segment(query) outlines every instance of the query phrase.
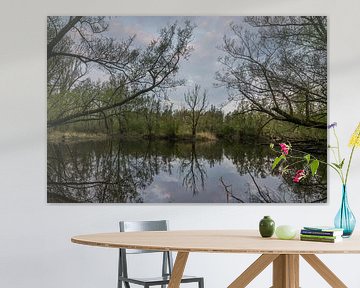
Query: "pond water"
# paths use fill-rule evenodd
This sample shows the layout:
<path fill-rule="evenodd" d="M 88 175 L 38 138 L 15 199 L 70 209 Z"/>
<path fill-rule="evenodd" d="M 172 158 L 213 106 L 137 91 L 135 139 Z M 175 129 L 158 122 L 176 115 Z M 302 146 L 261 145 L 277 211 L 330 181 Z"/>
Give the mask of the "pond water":
<path fill-rule="evenodd" d="M 291 175 L 283 176 L 279 173 L 272 173 L 271 166 L 276 155 L 265 145 L 234 144 L 222 141 L 191 143 L 160 141 L 126 141 L 104 140 L 73 143 L 48 143 L 48 202 L 89 203 L 318 203 L 327 201 L 326 172 L 325 168 L 319 170 L 317 177 L 309 179 L 300 184 L 293 184 Z"/>

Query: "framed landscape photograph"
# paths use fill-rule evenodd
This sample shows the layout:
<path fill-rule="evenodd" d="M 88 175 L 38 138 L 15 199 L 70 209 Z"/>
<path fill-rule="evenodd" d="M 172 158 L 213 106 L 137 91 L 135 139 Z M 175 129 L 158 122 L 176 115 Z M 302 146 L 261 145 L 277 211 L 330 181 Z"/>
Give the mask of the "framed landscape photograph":
<path fill-rule="evenodd" d="M 327 17 L 321 16 L 87 16 L 48 16 L 47 21 L 47 203 L 327 203 L 327 165 L 317 165 L 327 158 Z M 292 160 L 286 158 L 287 151 L 291 149 Z"/>

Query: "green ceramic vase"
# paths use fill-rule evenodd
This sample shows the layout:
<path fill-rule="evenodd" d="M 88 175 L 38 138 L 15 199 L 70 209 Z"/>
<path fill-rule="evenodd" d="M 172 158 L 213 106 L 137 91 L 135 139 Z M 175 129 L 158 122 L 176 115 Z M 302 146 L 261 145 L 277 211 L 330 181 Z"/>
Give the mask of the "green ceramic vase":
<path fill-rule="evenodd" d="M 270 216 L 264 216 L 264 217 L 259 223 L 259 231 L 262 237 L 272 237 L 273 233 L 274 235 L 275 227 L 275 223 L 271 218 Z"/>

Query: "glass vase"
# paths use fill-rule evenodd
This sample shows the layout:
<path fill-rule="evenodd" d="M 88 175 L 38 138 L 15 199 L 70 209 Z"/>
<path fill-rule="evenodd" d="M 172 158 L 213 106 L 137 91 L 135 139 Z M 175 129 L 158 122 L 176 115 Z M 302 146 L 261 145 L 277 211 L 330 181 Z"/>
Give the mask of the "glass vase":
<path fill-rule="evenodd" d="M 347 188 L 346 185 L 343 185 L 342 190 L 342 197 L 341 206 L 335 218 L 334 223 L 335 227 L 338 228 L 342 228 L 343 230 L 343 237 L 350 237 L 353 232 L 355 227 L 356 221 L 355 217 L 350 208 L 348 202 L 347 192 Z"/>

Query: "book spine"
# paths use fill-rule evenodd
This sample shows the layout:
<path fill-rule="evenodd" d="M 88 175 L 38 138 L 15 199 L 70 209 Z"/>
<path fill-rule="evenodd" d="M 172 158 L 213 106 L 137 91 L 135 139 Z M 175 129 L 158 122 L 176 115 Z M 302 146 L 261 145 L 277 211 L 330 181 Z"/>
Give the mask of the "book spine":
<path fill-rule="evenodd" d="M 301 230 L 301 234 L 306 235 L 311 235 L 328 236 L 334 236 L 334 232 L 330 231 L 323 231 L 307 230 L 303 230 L 305 229 Z"/>
<path fill-rule="evenodd" d="M 312 238 L 327 239 L 334 239 L 339 238 L 342 236 L 336 237 L 338 236 L 331 236 L 315 235 L 310 235 L 300 234 L 301 237 L 306 238 Z"/>
<path fill-rule="evenodd" d="M 331 239 L 321 238 L 317 238 L 301 237 L 301 239 L 300 237 L 301 241 L 309 241 L 320 242 L 335 243 L 336 241 L 336 239 Z"/>

